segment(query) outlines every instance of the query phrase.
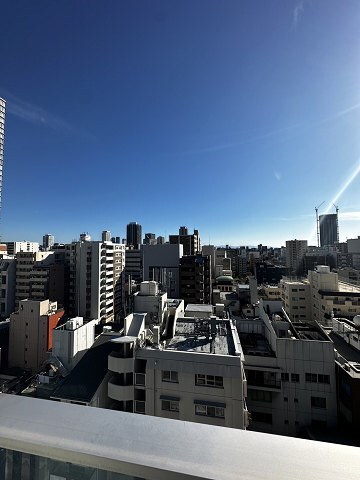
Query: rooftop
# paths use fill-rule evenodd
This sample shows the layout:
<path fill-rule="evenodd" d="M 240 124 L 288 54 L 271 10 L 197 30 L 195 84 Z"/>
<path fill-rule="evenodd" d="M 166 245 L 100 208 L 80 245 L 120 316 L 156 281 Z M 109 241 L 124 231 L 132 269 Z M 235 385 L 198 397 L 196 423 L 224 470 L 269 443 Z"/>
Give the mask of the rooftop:
<path fill-rule="evenodd" d="M 202 304 L 188 304 L 185 310 L 186 313 L 191 312 L 199 312 L 212 313 L 213 311 L 213 307 L 212 305 Z"/>
<path fill-rule="evenodd" d="M 271 348 L 269 343 L 267 339 L 262 334 L 252 333 L 239 333 L 241 344 L 245 355 L 254 355 L 261 356 L 274 357 L 275 355 Z"/>
<path fill-rule="evenodd" d="M 291 323 L 299 339 L 305 340 L 322 341 L 330 341 L 329 337 L 315 324 L 313 324 L 302 322 L 295 322 L 291 322 Z"/>
<path fill-rule="evenodd" d="M 174 337 L 170 341 L 166 348 L 171 350 L 175 350 L 202 353 L 224 355 L 235 355 L 235 345 L 230 326 L 229 320 L 215 319 L 216 325 L 214 338 L 212 338 L 211 319 L 199 319 L 186 317 L 177 319 Z"/>
<path fill-rule="evenodd" d="M 71 372 L 67 375 L 62 383 L 57 387 L 51 398 L 57 398 L 76 401 L 86 403 L 90 402 L 100 384 L 108 370 L 108 355 L 114 350 L 114 346 L 111 340 L 120 336 L 120 333 L 114 333 L 110 334 L 103 334 L 99 336 L 91 348 L 85 354 Z"/>

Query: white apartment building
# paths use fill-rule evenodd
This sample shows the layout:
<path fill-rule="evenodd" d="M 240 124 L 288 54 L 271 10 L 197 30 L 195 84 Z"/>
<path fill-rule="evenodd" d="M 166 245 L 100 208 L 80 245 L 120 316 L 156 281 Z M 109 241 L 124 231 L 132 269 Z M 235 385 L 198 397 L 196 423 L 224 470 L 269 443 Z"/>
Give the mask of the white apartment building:
<path fill-rule="evenodd" d="M 290 315 L 292 319 L 303 319 L 307 318 L 325 325 L 330 323 L 331 314 L 334 313 L 339 316 L 354 316 L 360 313 L 360 288 L 354 285 L 339 281 L 338 273 L 331 272 L 329 266 L 319 266 L 313 271 L 308 271 L 308 280 L 300 281 L 294 281 L 290 279 L 282 279 L 280 282 L 282 297 L 286 312 Z"/>
<path fill-rule="evenodd" d="M 93 344 L 95 340 L 95 326 L 98 322 L 98 320 L 93 320 L 84 324 L 83 317 L 76 317 L 67 321 L 65 324 L 58 327 L 53 330 L 53 342 L 51 355 L 58 359 L 64 366 L 69 373 L 78 363 L 86 352 Z"/>
<path fill-rule="evenodd" d="M 251 417 L 250 429 L 277 434 L 296 435 L 308 427 L 332 428 L 336 426 L 337 412 L 336 399 L 335 358 L 333 343 L 318 326 L 304 322 L 291 322 L 284 311 L 270 316 L 265 311 L 262 300 L 259 301 L 259 317 L 237 320 L 237 327 L 245 359 L 245 370 L 248 388 L 247 404 Z"/>
<path fill-rule="evenodd" d="M 301 274 L 302 270 L 302 261 L 305 254 L 307 250 L 307 240 L 300 240 L 294 239 L 296 240 L 290 240 L 286 241 L 286 266 L 289 270 L 290 274 L 295 275 Z"/>
<path fill-rule="evenodd" d="M 123 262 L 121 255 L 124 247 L 120 244 L 114 244 L 110 242 L 92 241 L 79 241 L 65 246 L 66 255 L 65 260 L 69 268 L 69 290 L 68 294 L 69 302 L 69 311 L 70 315 L 74 315 L 81 316 L 88 319 L 100 319 L 102 323 L 111 322 L 114 318 L 115 288 L 114 288 L 120 275 Z M 115 275 L 114 260 L 120 261 L 116 265 L 119 269 Z M 120 257 L 115 256 L 115 252 L 120 252 Z"/>
<path fill-rule="evenodd" d="M 21 241 L 19 242 L 7 242 L 7 251 L 8 255 L 16 255 L 17 253 L 24 252 L 29 252 L 33 253 L 38 252 L 40 247 L 38 242 Z"/>
<path fill-rule="evenodd" d="M 206 318 L 181 317 L 177 315 L 168 315 L 164 327 L 154 326 L 150 329 L 145 326 L 146 313 L 134 313 L 126 317 L 123 335 L 118 332 L 105 332 L 98 338 L 93 346 L 55 392 L 52 398 L 61 401 L 144 414 L 148 415 L 243 429 L 247 427 L 248 421 L 246 402 L 246 382 L 243 365 L 243 355 L 238 335 L 235 327 L 230 320 L 220 319 L 216 317 Z M 169 305 L 169 309 L 180 307 L 182 300 L 173 300 L 177 305 Z M 79 377 L 84 378 L 80 389 L 78 382 Z M 93 372 L 91 367 L 95 362 L 98 367 Z"/>
<path fill-rule="evenodd" d="M 114 279 L 114 319 L 118 320 L 125 315 L 125 250 L 126 248 L 124 244 L 112 243 L 113 247 Z"/>
<path fill-rule="evenodd" d="M 151 338 L 145 328 L 145 317 L 135 313 L 126 319 L 124 336 L 112 340 L 114 351 L 109 355 L 108 366 L 111 376 L 108 383 L 108 395 L 113 400 L 112 408 L 131 411 L 142 414 L 243 429 L 247 427 L 246 390 L 246 381 L 244 375 L 242 350 L 236 330 L 230 320 L 225 320 L 214 317 L 210 319 L 198 319 L 189 317 L 177 318 L 172 337 L 165 341 L 161 340 L 160 327 L 153 327 Z"/>
<path fill-rule="evenodd" d="M 40 267 L 48 267 L 55 262 L 54 252 L 42 252 L 36 251 L 34 252 L 20 252 L 16 254 L 16 280 L 15 303 L 15 309 L 17 309 L 20 301 L 31 297 L 31 291 L 35 286 L 38 288 L 37 293 L 37 297 L 42 299 L 49 298 L 45 291 L 46 279 L 42 278 L 42 275 Z M 42 272 L 46 276 L 47 272 Z"/>

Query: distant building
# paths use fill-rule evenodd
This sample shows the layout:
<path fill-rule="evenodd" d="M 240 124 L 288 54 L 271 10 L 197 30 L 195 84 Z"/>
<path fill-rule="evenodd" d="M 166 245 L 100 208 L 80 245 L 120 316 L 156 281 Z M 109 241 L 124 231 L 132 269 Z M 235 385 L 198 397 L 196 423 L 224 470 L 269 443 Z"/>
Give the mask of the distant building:
<path fill-rule="evenodd" d="M 286 266 L 289 270 L 289 275 L 303 275 L 303 259 L 305 254 L 307 250 L 307 240 L 294 240 L 290 240 L 286 241 Z"/>
<path fill-rule="evenodd" d="M 149 280 L 158 282 L 160 285 L 162 290 L 167 292 L 170 298 L 179 298 L 180 286 L 179 271 L 180 259 L 182 256 L 183 250 L 183 246 L 178 244 L 165 244 L 161 245 L 143 245 L 142 249 L 143 255 L 143 280 L 148 281 Z"/>
<path fill-rule="evenodd" d="M 111 232 L 107 230 L 103 231 L 102 232 L 102 242 L 110 242 L 111 240 Z"/>
<path fill-rule="evenodd" d="M 338 229 L 338 214 L 326 214 L 324 215 L 320 215 L 319 219 L 320 235 L 320 246 L 332 246 L 336 244 L 339 240 Z"/>
<path fill-rule="evenodd" d="M 332 313 L 338 316 L 353 317 L 360 314 L 360 288 L 356 286 L 339 281 L 338 273 L 331 272 L 328 266 L 319 266 L 313 271 L 309 271 L 307 280 L 299 281 L 285 278 L 280 281 L 282 298 L 285 309 L 292 319 L 301 320 L 306 318 L 324 325 L 329 325 Z"/>
<path fill-rule="evenodd" d="M 9 366 L 21 368 L 35 373 L 40 367 L 47 357 L 47 351 L 52 348 L 53 334 L 53 330 L 58 324 L 64 313 L 64 309 L 58 309 L 57 302 L 51 302 L 48 300 L 39 301 L 33 300 L 22 300 L 19 305 L 19 310 L 10 315 L 9 357 Z"/>
<path fill-rule="evenodd" d="M 155 245 L 157 243 L 155 234 L 153 233 L 145 233 L 144 240 L 143 239 L 143 244 L 148 245 Z"/>
<path fill-rule="evenodd" d="M 132 222 L 127 225 L 127 229 L 126 242 L 128 246 L 132 244 L 135 248 L 136 247 L 140 246 L 142 242 L 142 226 L 136 222 Z"/>
<path fill-rule="evenodd" d="M 183 245 L 183 255 L 194 255 L 201 252 L 201 246 L 199 234 L 198 230 L 194 229 L 194 233 L 191 235 L 187 234 L 188 230 L 187 227 L 180 227 L 178 235 L 169 235 L 169 244 L 179 244 Z"/>
<path fill-rule="evenodd" d="M 20 242 L 7 242 L 7 251 L 8 255 L 16 255 L 17 253 L 24 252 L 29 252 L 33 253 L 38 252 L 40 247 L 38 242 L 34 242 L 22 241 Z"/>
<path fill-rule="evenodd" d="M 124 249 L 124 245 L 109 242 L 91 241 L 86 241 L 82 242 L 74 242 L 65 246 L 66 254 L 66 261 L 68 280 L 68 289 L 67 294 L 68 306 L 67 313 L 72 316 L 81 316 L 87 319 L 100 319 L 103 324 L 114 320 L 115 312 L 114 304 L 115 300 L 115 288 L 117 272 L 121 272 L 121 265 L 118 271 L 114 270 L 116 254 L 118 252 L 122 253 Z"/>
<path fill-rule="evenodd" d="M 288 268 L 283 266 L 274 265 L 268 262 L 260 262 L 255 265 L 255 274 L 257 281 L 258 285 L 265 284 L 276 284 L 280 281 L 282 277 L 287 275 L 288 271 Z"/>
<path fill-rule="evenodd" d="M 60 263 L 56 263 L 56 257 L 55 252 L 51 251 L 45 252 L 37 252 L 32 253 L 30 252 L 21 252 L 16 254 L 16 278 L 15 301 L 15 308 L 17 309 L 20 301 L 25 299 L 42 300 L 50 299 L 52 301 L 57 301 L 61 306 L 64 302 L 64 265 Z"/>
<path fill-rule="evenodd" d="M 158 236 L 156 240 L 156 243 L 159 244 L 164 244 L 165 242 L 165 237 L 161 236 Z"/>
<path fill-rule="evenodd" d="M 3 169 L 4 149 L 4 142 L 5 134 L 4 136 L 5 126 L 5 119 L 6 103 L 4 99 L 0 97 L 0 213 L 1 211 L 2 201 L 2 197 L 3 175 Z"/>
<path fill-rule="evenodd" d="M 199 254 L 184 256 L 180 259 L 180 298 L 184 299 L 186 305 L 190 303 L 193 304 L 211 304 L 212 293 L 211 290 L 211 260 L 209 256 Z"/>
<path fill-rule="evenodd" d="M 43 237 L 43 250 L 46 251 L 51 250 L 51 249 L 55 242 L 55 239 L 53 235 L 49 234 L 45 234 Z"/>

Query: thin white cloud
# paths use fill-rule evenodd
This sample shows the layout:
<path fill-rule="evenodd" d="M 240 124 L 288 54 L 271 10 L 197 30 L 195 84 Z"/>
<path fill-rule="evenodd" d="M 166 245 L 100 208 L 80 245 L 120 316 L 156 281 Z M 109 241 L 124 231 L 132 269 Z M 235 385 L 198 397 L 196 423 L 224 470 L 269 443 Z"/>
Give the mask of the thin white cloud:
<path fill-rule="evenodd" d="M 281 173 L 280 173 L 276 171 L 274 171 L 274 177 L 277 178 L 275 179 L 279 181 L 283 178 L 282 177 Z"/>
<path fill-rule="evenodd" d="M 305 2 L 301 1 L 297 3 L 293 11 L 293 24 L 294 28 L 296 28 L 303 14 L 304 8 L 304 3 Z"/>
<path fill-rule="evenodd" d="M 79 128 L 72 125 L 60 117 L 54 115 L 43 109 L 43 108 L 25 101 L 2 89 L 1 90 L 3 97 L 6 101 L 6 112 L 25 121 L 35 124 L 44 126 L 56 131 L 67 134 L 81 136 L 88 139 L 93 138 L 91 135 Z"/>
<path fill-rule="evenodd" d="M 340 212 L 339 210 L 339 220 L 344 221 L 360 221 L 360 211 L 344 212 Z"/>

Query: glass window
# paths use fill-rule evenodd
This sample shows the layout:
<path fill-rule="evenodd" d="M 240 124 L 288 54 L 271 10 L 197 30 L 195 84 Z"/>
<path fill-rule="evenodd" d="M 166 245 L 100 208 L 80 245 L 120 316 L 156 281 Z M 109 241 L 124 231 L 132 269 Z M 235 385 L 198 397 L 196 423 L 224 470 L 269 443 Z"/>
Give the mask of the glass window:
<path fill-rule="evenodd" d="M 291 382 L 299 383 L 300 379 L 300 378 L 299 374 L 293 373 L 291 375 Z"/>
<path fill-rule="evenodd" d="M 165 382 L 178 383 L 178 372 L 174 371 L 162 371 L 162 381 Z"/>
<path fill-rule="evenodd" d="M 195 404 L 195 415 L 200 415 L 213 417 L 220 418 L 224 418 L 225 416 L 225 411 L 224 407 L 219 407 L 208 405 Z"/>
<path fill-rule="evenodd" d="M 202 386 L 210 386 L 219 388 L 223 388 L 223 377 L 219 376 L 208 375 L 200 374 L 196 374 L 195 377 L 195 385 Z"/>
<path fill-rule="evenodd" d="M 288 382 L 289 380 L 289 374 L 285 372 L 281 373 L 281 380 L 284 382 Z"/>
<path fill-rule="evenodd" d="M 311 397 L 311 407 L 314 408 L 320 408 L 325 409 L 326 407 L 326 398 L 320 397 Z"/>
<path fill-rule="evenodd" d="M 171 400 L 162 400 L 161 405 L 162 410 L 164 411 L 168 411 L 179 412 L 179 401 Z"/>

